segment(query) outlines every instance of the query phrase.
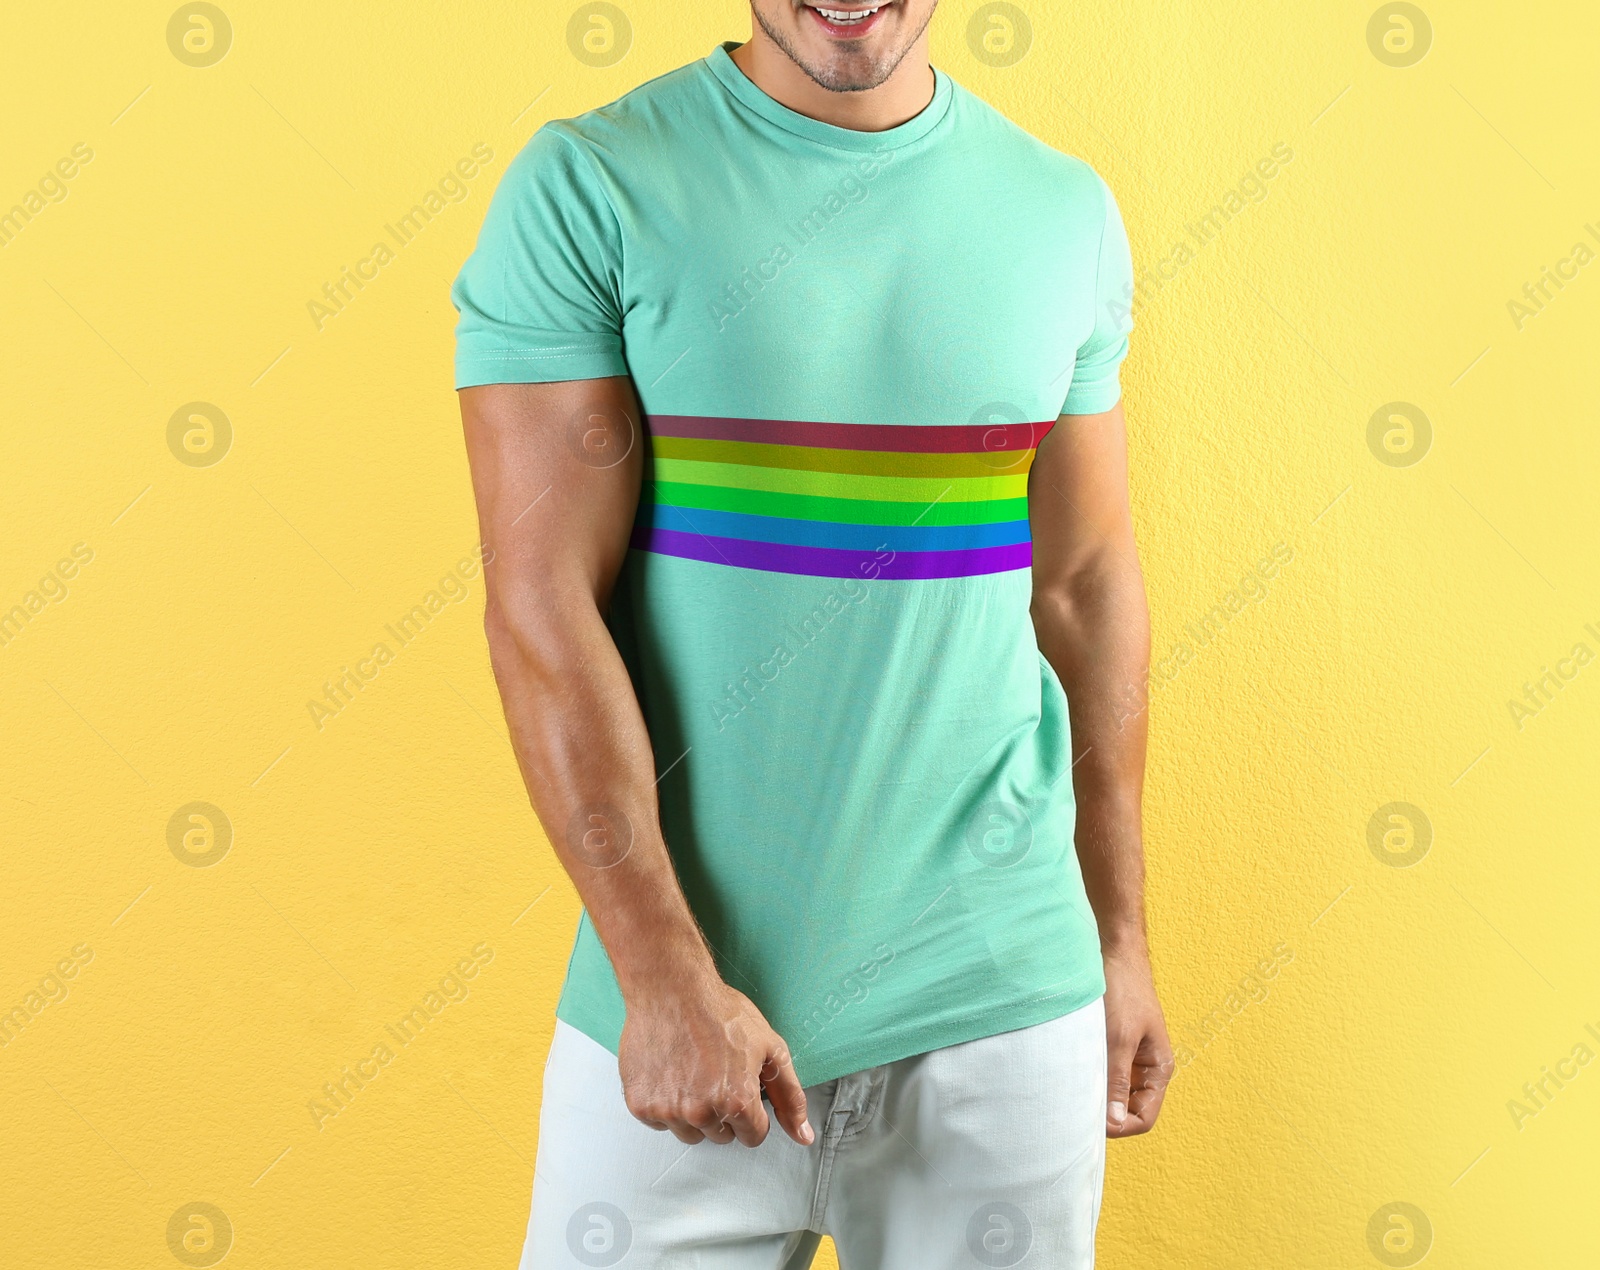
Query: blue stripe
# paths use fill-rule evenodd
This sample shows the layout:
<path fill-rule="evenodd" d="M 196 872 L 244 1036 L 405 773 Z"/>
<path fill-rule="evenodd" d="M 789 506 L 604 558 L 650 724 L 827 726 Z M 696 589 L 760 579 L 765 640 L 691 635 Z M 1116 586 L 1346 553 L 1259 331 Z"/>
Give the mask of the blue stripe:
<path fill-rule="evenodd" d="M 960 526 L 877 526 L 761 516 L 752 514 L 648 504 L 640 506 L 636 523 L 641 527 L 695 533 L 712 537 L 791 545 L 872 551 L 882 547 L 897 551 L 949 551 L 1028 543 L 1031 539 L 1028 520 Z"/>

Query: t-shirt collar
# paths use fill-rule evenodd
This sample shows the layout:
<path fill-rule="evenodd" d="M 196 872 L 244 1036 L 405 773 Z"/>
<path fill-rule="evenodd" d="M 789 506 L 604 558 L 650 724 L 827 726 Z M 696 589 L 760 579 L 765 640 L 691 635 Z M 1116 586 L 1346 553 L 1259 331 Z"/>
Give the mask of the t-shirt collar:
<path fill-rule="evenodd" d="M 779 103 L 755 85 L 732 60 L 729 54 L 739 42 L 726 42 L 715 47 L 705 61 L 712 74 L 741 103 L 767 120 L 792 133 L 830 147 L 855 151 L 873 151 L 899 148 L 924 136 L 940 123 L 948 111 L 952 95 L 951 80 L 935 67 L 935 90 L 931 102 L 913 118 L 891 129 L 873 132 L 843 128 L 805 116 Z"/>

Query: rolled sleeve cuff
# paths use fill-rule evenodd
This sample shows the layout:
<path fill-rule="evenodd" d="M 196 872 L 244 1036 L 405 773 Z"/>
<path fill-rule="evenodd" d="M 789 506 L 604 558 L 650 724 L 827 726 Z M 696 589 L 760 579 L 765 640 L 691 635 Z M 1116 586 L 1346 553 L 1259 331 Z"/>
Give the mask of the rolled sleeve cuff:
<path fill-rule="evenodd" d="M 1115 374 L 1106 379 L 1072 384 L 1060 414 L 1098 414 L 1112 409 L 1122 396 L 1119 377 Z"/>
<path fill-rule="evenodd" d="M 539 383 L 624 376 L 629 373 L 620 338 L 607 334 L 574 334 L 506 346 L 502 340 L 480 340 L 463 335 L 458 341 L 455 357 L 455 385 L 457 389 L 499 383 Z"/>

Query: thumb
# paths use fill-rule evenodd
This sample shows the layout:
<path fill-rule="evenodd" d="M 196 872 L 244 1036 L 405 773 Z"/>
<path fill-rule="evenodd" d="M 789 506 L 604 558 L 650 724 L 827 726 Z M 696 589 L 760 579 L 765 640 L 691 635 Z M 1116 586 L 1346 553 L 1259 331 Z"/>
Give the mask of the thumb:
<path fill-rule="evenodd" d="M 774 1033 L 766 1059 L 761 1070 L 761 1081 L 778 1120 L 790 1137 L 803 1146 L 809 1146 L 814 1140 L 814 1133 L 807 1119 L 807 1100 L 794 1069 L 789 1050 L 785 1043 Z"/>
<path fill-rule="evenodd" d="M 1107 1089 L 1107 1116 L 1108 1132 L 1113 1136 L 1120 1133 L 1126 1122 L 1130 1095 L 1133 1048 L 1129 1045 L 1113 1041 L 1108 1046 Z"/>

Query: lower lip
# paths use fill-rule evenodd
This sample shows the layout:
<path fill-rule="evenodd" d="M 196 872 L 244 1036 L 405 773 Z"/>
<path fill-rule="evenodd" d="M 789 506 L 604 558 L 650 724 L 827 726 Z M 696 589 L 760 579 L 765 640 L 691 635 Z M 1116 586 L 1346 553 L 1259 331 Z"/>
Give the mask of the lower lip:
<path fill-rule="evenodd" d="M 886 4 L 870 16 L 862 21 L 846 25 L 832 22 L 815 9 L 808 6 L 808 11 L 819 26 L 832 38 L 844 40 L 859 38 L 872 29 L 885 14 L 889 6 Z"/>

